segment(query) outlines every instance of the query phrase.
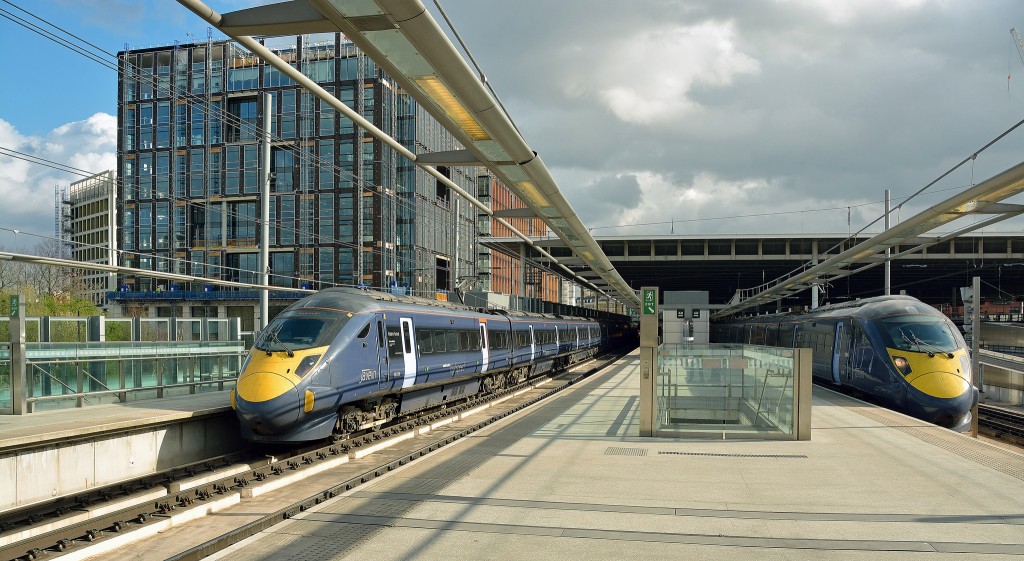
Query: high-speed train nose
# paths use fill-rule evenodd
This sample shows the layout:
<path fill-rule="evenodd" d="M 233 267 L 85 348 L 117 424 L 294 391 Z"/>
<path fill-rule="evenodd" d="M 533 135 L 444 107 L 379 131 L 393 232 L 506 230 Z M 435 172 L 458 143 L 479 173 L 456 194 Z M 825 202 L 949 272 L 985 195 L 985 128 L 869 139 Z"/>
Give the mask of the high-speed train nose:
<path fill-rule="evenodd" d="M 961 427 L 965 421 L 969 421 L 970 410 L 975 398 L 975 392 L 970 383 L 960 376 L 952 373 L 938 371 L 924 374 L 911 380 L 911 385 L 916 391 L 908 391 L 906 407 L 910 415 L 938 425 L 953 428 Z"/>
<path fill-rule="evenodd" d="M 949 372 L 935 371 L 918 376 L 910 380 L 912 386 L 923 393 L 932 397 L 949 399 L 961 396 L 966 392 L 970 386 L 969 382 L 960 376 Z"/>
<path fill-rule="evenodd" d="M 301 407 L 297 390 L 293 382 L 275 373 L 262 372 L 247 375 L 239 379 L 236 391 L 236 413 L 241 423 L 260 434 L 280 434 L 292 428 L 298 420 Z"/>

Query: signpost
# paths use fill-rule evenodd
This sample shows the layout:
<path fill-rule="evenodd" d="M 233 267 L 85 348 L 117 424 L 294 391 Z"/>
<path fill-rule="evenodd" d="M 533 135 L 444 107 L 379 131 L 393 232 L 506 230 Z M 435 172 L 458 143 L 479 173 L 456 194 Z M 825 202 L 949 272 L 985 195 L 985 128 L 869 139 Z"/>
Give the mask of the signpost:
<path fill-rule="evenodd" d="M 657 315 L 657 294 L 658 290 L 655 288 L 642 288 L 643 300 L 643 304 L 642 315 Z"/>
<path fill-rule="evenodd" d="M 642 306 L 640 320 L 640 437 L 654 437 L 655 398 L 656 368 L 657 349 L 659 344 L 658 337 L 658 287 L 642 287 Z"/>
<path fill-rule="evenodd" d="M 18 415 L 27 413 L 26 358 L 26 319 L 21 311 L 25 309 L 25 301 L 23 296 L 14 295 L 9 298 L 9 314 L 10 320 L 8 324 L 11 354 L 10 373 L 10 378 L 12 413 Z"/>

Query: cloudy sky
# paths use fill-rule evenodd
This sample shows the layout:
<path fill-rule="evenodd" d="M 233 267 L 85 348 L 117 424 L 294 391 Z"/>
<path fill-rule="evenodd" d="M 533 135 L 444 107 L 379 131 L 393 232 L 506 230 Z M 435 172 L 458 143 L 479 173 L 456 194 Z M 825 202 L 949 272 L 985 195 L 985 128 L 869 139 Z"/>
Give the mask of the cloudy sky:
<path fill-rule="evenodd" d="M 595 235 L 831 233 L 859 230 L 881 215 L 884 188 L 891 189 L 896 202 L 922 187 L 1024 117 L 1024 66 L 1010 38 L 1009 27 L 1024 24 L 1024 9 L 1014 0 L 685 0 L 521 0 L 515 1 L 443 0 L 444 6 L 530 145 L 541 154 L 569 200 Z M 0 18 L 0 45 L 22 55 L 4 59 L 8 84 L 0 90 L 0 146 L 85 169 L 101 171 L 115 165 L 116 74 Z M 15 3 L 112 52 L 123 49 L 206 37 L 206 24 L 172 1 L 24 0 Z M 67 184 L 74 176 L 0 156 L 0 227 L 53 235 L 53 185 Z M 1024 160 L 1024 126 L 900 211 L 903 218 Z M 210 0 L 208 5 L 223 13 L 254 2 Z M 1021 230 L 1020 221 L 995 226 L 992 231 Z M 0 229 L 0 246 L 12 246 L 13 234 Z"/>

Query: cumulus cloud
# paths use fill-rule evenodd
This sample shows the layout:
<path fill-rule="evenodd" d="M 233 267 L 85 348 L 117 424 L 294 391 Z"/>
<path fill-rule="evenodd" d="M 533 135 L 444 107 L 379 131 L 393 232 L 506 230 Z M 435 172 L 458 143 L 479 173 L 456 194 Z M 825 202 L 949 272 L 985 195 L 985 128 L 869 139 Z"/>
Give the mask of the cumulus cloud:
<path fill-rule="evenodd" d="M 11 248 L 27 249 L 40 242 L 41 238 L 31 236 L 54 236 L 55 187 L 64 187 L 84 177 L 12 157 L 5 151 L 0 157 L 0 225 L 7 229 L 0 232 L 0 245 Z M 94 173 L 113 169 L 116 165 L 116 117 L 103 113 L 97 113 L 86 119 L 64 124 L 42 136 L 24 136 L 8 122 L 0 119 L 0 147 Z M 9 230 L 18 230 L 26 234 L 16 236 Z"/>
<path fill-rule="evenodd" d="M 679 25 L 622 36 L 615 39 L 616 43 L 593 74 L 598 81 L 598 97 L 620 119 L 628 123 L 649 124 L 673 120 L 700 109 L 700 104 L 689 95 L 694 86 L 728 86 L 738 75 L 758 73 L 759 63 L 754 58 L 737 50 L 735 40 L 735 28 L 733 22 L 705 21 L 694 25 Z"/>

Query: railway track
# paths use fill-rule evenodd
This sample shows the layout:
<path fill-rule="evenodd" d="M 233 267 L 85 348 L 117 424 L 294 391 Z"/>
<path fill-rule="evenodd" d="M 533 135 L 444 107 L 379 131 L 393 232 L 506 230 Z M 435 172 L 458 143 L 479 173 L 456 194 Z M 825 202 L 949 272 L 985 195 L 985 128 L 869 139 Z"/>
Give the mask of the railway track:
<path fill-rule="evenodd" d="M 386 448 L 402 448 L 382 462 L 365 461 L 348 476 L 298 500 L 291 499 L 277 509 L 179 555 L 174 559 L 200 559 L 326 500 L 428 454 L 509 415 L 549 397 L 613 362 L 621 355 L 605 355 L 550 378 L 532 381 L 496 394 L 441 409 L 370 432 L 322 446 L 278 451 L 283 457 L 238 456 L 220 458 L 191 467 L 98 491 L 89 497 L 58 501 L 0 519 L 0 560 L 77 559 L 97 555 L 240 502 L 259 496 L 347 463 L 356 468 L 358 461 Z M 458 425 L 457 429 L 437 430 Z"/>
<path fill-rule="evenodd" d="M 979 416 L 978 423 L 979 431 L 987 436 L 1018 445 L 1024 445 L 1024 413 L 992 405 L 978 404 Z"/>

